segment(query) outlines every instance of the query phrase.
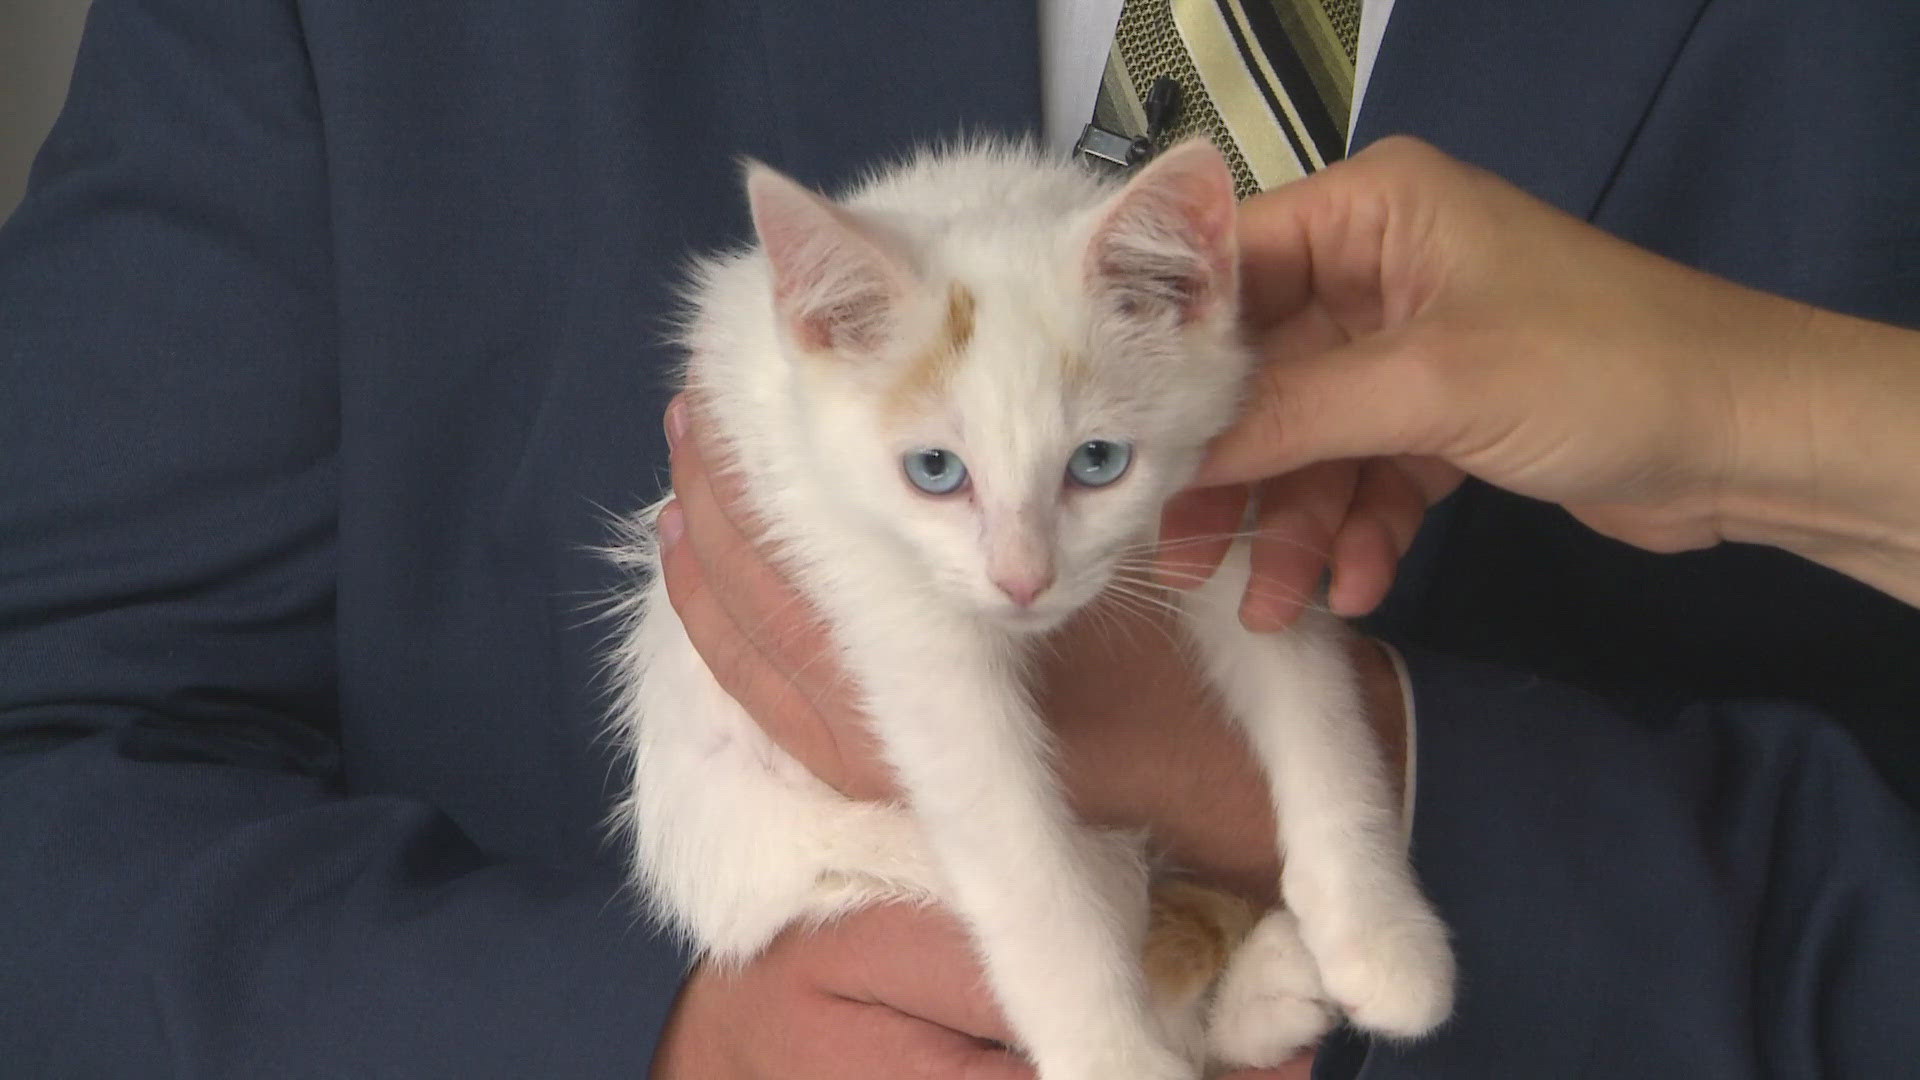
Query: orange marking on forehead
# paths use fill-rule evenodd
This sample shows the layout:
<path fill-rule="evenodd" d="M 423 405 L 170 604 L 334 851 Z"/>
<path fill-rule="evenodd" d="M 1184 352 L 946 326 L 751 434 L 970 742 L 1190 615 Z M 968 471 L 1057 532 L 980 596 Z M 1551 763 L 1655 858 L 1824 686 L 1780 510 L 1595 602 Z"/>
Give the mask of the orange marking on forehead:
<path fill-rule="evenodd" d="M 1059 357 L 1059 363 L 1066 386 L 1073 390 L 1083 389 L 1092 383 L 1092 368 L 1089 355 L 1085 349 L 1069 347 L 1061 350 Z"/>
<path fill-rule="evenodd" d="M 904 412 L 917 402 L 935 394 L 945 386 L 972 339 L 974 328 L 975 298 L 965 286 L 954 284 L 949 289 L 946 316 L 940 329 L 930 343 L 911 358 L 905 372 L 890 390 L 887 400 L 888 411 L 895 413 Z"/>
<path fill-rule="evenodd" d="M 944 328 L 944 334 L 954 351 L 963 350 L 970 343 L 974 330 L 974 311 L 975 301 L 972 293 L 963 286 L 955 285 L 950 288 L 947 319 Z"/>

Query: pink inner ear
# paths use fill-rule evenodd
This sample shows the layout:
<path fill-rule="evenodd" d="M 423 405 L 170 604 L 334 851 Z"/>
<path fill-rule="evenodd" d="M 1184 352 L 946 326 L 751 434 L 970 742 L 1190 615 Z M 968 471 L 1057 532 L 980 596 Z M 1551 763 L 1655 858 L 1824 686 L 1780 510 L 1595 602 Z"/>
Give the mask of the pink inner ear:
<path fill-rule="evenodd" d="M 798 345 L 810 351 L 870 352 L 884 342 L 895 308 L 905 292 L 907 271 L 841 209 L 782 174 L 757 163 L 749 168 L 747 188 L 755 227 L 772 268 L 775 301 Z"/>
<path fill-rule="evenodd" d="M 1236 208 L 1231 173 L 1217 149 L 1203 140 L 1188 140 L 1169 150 L 1147 166 L 1110 202 L 1096 228 L 1089 249 L 1089 272 L 1100 285 L 1118 292 L 1123 308 L 1159 303 L 1175 304 L 1184 322 L 1196 318 L 1221 298 L 1231 296 L 1235 285 L 1236 255 L 1234 231 Z"/>

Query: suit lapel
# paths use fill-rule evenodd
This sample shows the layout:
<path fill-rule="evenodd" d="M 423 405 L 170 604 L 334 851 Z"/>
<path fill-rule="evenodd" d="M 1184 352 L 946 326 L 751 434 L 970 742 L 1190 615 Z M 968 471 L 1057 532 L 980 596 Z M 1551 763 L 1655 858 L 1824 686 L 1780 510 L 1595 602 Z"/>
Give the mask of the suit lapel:
<path fill-rule="evenodd" d="M 1653 98 L 1706 0 L 1396 0 L 1356 128 L 1355 149 L 1393 132 L 1417 135 L 1457 156 L 1493 170 L 1539 196 L 1585 218 L 1593 214 Z"/>
<path fill-rule="evenodd" d="M 760 0 L 774 119 L 781 129 L 778 138 L 785 160 L 776 163 L 810 184 L 831 184 L 910 147 L 971 132 L 1024 133 L 1037 129 L 1040 107 L 1037 7 L 1033 0 L 976 0 L 947 4 L 902 3 L 897 0 Z"/>

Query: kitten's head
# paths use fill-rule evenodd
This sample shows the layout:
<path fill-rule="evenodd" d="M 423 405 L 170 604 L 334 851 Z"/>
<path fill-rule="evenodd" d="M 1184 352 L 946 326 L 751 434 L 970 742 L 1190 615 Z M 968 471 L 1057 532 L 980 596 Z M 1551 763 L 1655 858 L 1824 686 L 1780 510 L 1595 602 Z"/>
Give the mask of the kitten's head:
<path fill-rule="evenodd" d="M 1171 148 L 1121 188 L 1103 186 L 1076 169 L 1005 151 L 973 151 L 922 162 L 839 205 L 757 165 L 747 177 L 753 215 L 770 271 L 774 307 L 814 470 L 829 479 L 846 512 L 895 542 L 924 569 L 936 596 L 1015 630 L 1040 631 L 1057 625 L 1108 586 L 1125 559 L 1141 566 L 1164 500 L 1189 479 L 1208 440 L 1229 422 L 1250 363 L 1237 329 L 1235 202 L 1225 161 L 1205 142 Z"/>

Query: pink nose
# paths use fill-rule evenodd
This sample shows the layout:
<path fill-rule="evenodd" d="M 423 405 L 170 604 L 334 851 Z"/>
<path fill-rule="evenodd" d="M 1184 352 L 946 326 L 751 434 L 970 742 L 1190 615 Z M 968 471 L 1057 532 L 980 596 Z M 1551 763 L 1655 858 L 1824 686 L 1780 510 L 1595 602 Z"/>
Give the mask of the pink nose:
<path fill-rule="evenodd" d="M 1010 574 L 994 577 L 995 584 L 1020 608 L 1030 607 L 1036 598 L 1054 583 L 1051 571 L 1039 574 Z"/>

